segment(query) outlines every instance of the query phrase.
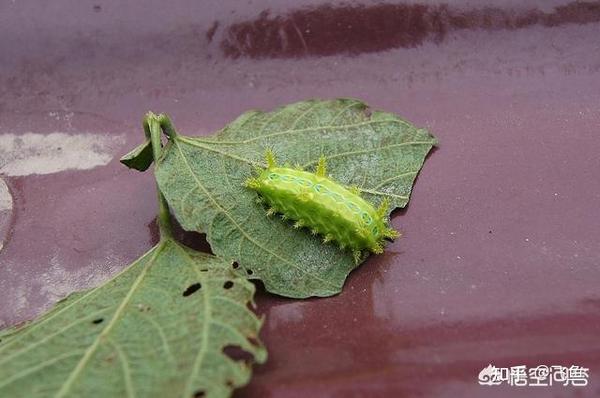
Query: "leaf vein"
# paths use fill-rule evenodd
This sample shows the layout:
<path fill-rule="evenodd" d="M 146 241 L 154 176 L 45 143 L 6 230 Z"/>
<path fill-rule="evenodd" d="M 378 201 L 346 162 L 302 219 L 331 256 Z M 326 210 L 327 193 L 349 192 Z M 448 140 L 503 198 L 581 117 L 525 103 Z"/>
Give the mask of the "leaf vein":
<path fill-rule="evenodd" d="M 383 186 L 388 183 L 406 176 L 418 174 L 418 171 L 414 170 L 395 175 L 380 182 L 380 183 L 373 187 L 373 189 L 377 189 Z"/>
<path fill-rule="evenodd" d="M 118 344 L 111 339 L 107 337 L 107 342 L 116 350 L 119 360 L 121 364 L 127 393 L 127 396 L 131 398 L 135 398 L 135 393 L 132 382 L 131 377 L 131 373 L 127 359 L 126 355 L 123 351 Z"/>
<path fill-rule="evenodd" d="M 329 125 L 333 125 L 336 120 L 349 109 L 359 104 L 363 104 L 361 102 L 357 101 L 353 101 L 348 105 L 344 106 L 329 122 Z"/>
<path fill-rule="evenodd" d="M 379 147 L 362 150 L 350 151 L 337 153 L 333 155 L 328 156 L 326 160 L 354 155 L 370 153 L 385 150 L 392 148 L 399 147 L 417 145 L 432 145 L 436 142 L 432 141 L 409 141 L 406 142 L 395 144 L 386 145 Z M 318 162 L 318 159 L 302 165 L 302 167 L 307 167 Z"/>
<path fill-rule="evenodd" d="M 318 132 L 329 129 L 334 129 L 339 130 L 368 125 L 375 123 L 396 123 L 410 126 L 407 122 L 400 119 L 383 119 L 379 120 L 369 120 L 362 122 L 348 124 L 334 125 L 314 126 L 305 128 L 279 131 L 271 134 L 261 135 L 263 131 L 260 132 L 253 137 L 245 140 L 240 140 L 236 141 L 232 140 L 228 141 L 220 141 L 200 138 L 200 137 L 192 138 L 194 140 L 209 144 L 230 144 L 234 145 L 239 144 L 245 144 L 264 139 L 283 135 L 294 134 L 304 132 Z M 184 137 L 177 137 L 180 139 Z"/>
<path fill-rule="evenodd" d="M 317 103 L 319 102 L 315 102 L 315 103 L 308 107 L 308 109 L 301 113 L 296 119 L 288 130 L 294 130 L 298 124 L 300 120 L 301 120 L 316 107 L 321 104 Z"/>
<path fill-rule="evenodd" d="M 111 308 L 109 307 L 103 309 L 85 317 L 77 319 L 76 321 L 72 322 L 56 331 L 53 333 L 49 334 L 43 338 L 32 344 L 28 344 L 23 348 L 4 357 L 0 361 L 0 365 L 16 357 L 29 351 L 37 346 L 46 342 L 54 337 L 63 333 L 73 327 L 83 322 L 95 317 Z"/>
<path fill-rule="evenodd" d="M 142 317 L 152 325 L 157 331 L 161 340 L 162 346 L 168 357 L 171 363 L 175 363 L 174 357 L 163 329 L 161 325 L 158 323 L 151 317 L 146 314 L 142 313 Z"/>
<path fill-rule="evenodd" d="M 17 380 L 34 373 L 45 368 L 54 364 L 55 363 L 72 356 L 80 355 L 84 351 L 75 351 L 73 352 L 69 352 L 41 363 L 34 367 L 28 368 L 23 371 L 17 373 L 9 378 L 4 380 L 4 382 L 0 383 L 0 389 L 8 385 Z"/>

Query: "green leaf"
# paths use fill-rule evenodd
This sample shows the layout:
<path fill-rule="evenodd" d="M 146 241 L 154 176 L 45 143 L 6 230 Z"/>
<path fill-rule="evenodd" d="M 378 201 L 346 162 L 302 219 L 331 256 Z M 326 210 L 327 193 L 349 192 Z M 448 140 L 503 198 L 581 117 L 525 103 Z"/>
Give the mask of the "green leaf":
<path fill-rule="evenodd" d="M 196 252 L 169 239 L 165 239 L 113 279 L 100 287 L 71 295 L 57 304 L 53 310 L 25 327 L 0 332 L 0 396 L 5 397 L 194 397 L 228 397 L 234 388 L 245 385 L 249 380 L 251 372 L 250 364 L 240 360 L 234 360 L 223 351 L 225 347 L 236 346 L 247 352 L 258 363 L 266 361 L 266 351 L 256 338 L 262 323 L 246 306 L 252 302 L 255 286 L 244 278 L 237 277 L 231 265 L 213 256 Z"/>
<path fill-rule="evenodd" d="M 121 157 L 120 162 L 129 168 L 132 168 L 142 172 L 148 169 L 152 163 L 154 159 L 152 144 L 150 124 L 148 122 L 145 118 L 142 126 L 144 131 L 145 139 L 144 143 L 139 145 L 128 153 Z"/>
<path fill-rule="evenodd" d="M 437 140 L 425 130 L 417 128 L 393 114 L 369 110 L 364 103 L 349 98 L 329 101 L 314 100 L 292 104 L 268 113 L 253 111 L 244 114 L 213 136 L 193 138 L 172 134 L 157 164 L 155 172 L 159 186 L 184 229 L 205 232 L 214 254 L 229 260 L 236 261 L 254 277 L 261 279 L 269 292 L 291 297 L 329 296 L 340 292 L 346 277 L 355 266 L 351 253 L 340 250 L 332 244 L 324 244 L 305 230 L 295 230 L 279 218 L 267 218 L 263 207 L 256 203 L 257 194 L 242 185 L 257 166 L 265 167 L 263 159 L 266 148 L 271 148 L 281 163 L 297 164 L 313 171 L 322 153 L 328 158 L 328 172 L 337 181 L 347 185 L 357 185 L 366 199 L 377 206 L 386 196 L 391 202 L 390 210 L 407 205 L 413 182 L 423 163 L 425 157 Z"/>
<path fill-rule="evenodd" d="M 121 157 L 120 162 L 127 166 L 127 167 L 135 169 L 139 171 L 144 171 L 148 169 L 152 163 L 153 159 L 153 156 L 151 140 L 148 139 L 143 143 L 138 146 L 128 153 Z"/>

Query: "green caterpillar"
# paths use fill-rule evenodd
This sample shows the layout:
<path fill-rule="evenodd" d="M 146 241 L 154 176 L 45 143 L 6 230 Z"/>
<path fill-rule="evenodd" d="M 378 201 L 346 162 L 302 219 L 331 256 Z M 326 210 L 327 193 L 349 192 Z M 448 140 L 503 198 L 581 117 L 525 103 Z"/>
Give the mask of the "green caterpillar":
<path fill-rule="evenodd" d="M 401 236 L 398 232 L 388 227 L 386 216 L 389 203 L 386 197 L 378 209 L 362 198 L 357 187 L 347 188 L 327 177 L 325 157 L 320 157 L 315 174 L 296 168 L 278 167 L 272 150 L 267 150 L 265 156 L 268 168 L 261 170 L 257 177 L 251 177 L 245 182 L 245 186 L 258 192 L 270 207 L 267 212 L 268 216 L 281 212 L 283 218 L 295 220 L 294 228 L 309 227 L 313 234 L 322 234 L 324 243 L 332 241 L 338 242 L 340 248 L 352 250 L 355 261 L 358 263 L 368 251 L 378 254 L 383 252 L 385 238 L 391 239 Z"/>

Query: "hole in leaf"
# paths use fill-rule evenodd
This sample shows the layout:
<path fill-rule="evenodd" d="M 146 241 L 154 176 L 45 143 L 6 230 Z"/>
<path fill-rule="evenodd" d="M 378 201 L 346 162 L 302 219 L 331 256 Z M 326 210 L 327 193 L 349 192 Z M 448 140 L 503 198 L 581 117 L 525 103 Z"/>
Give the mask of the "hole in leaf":
<path fill-rule="evenodd" d="M 226 385 L 230 388 L 234 388 L 235 386 L 233 380 L 229 379 L 226 381 Z"/>
<path fill-rule="evenodd" d="M 192 397 L 195 398 L 200 398 L 205 397 L 205 391 L 201 390 L 199 390 L 195 392 L 194 393 Z"/>
<path fill-rule="evenodd" d="M 186 246 L 197 251 L 213 254 L 211 248 L 206 239 L 206 234 L 202 234 L 197 232 L 191 231 L 185 231 L 176 220 L 173 220 L 173 234 L 176 239 Z"/>
<path fill-rule="evenodd" d="M 223 286 L 224 289 L 229 289 L 233 287 L 234 283 L 231 281 L 226 281 Z"/>
<path fill-rule="evenodd" d="M 99 324 L 103 322 L 105 320 L 102 318 L 98 318 L 94 320 L 91 322 L 94 324 Z"/>
<path fill-rule="evenodd" d="M 233 262 L 232 265 L 233 269 L 237 269 L 239 268 L 239 264 L 237 262 Z"/>
<path fill-rule="evenodd" d="M 253 275 L 253 271 L 251 269 L 247 269 L 246 271 L 248 275 Z"/>
<path fill-rule="evenodd" d="M 223 353 L 233 360 L 236 361 L 242 361 L 247 364 L 251 364 L 253 362 L 253 358 L 252 354 L 246 351 L 239 346 L 235 345 L 228 345 L 223 348 Z"/>
<path fill-rule="evenodd" d="M 185 297 L 189 296 L 197 291 L 201 288 L 201 284 L 198 282 L 191 285 L 183 292 L 183 296 Z"/>

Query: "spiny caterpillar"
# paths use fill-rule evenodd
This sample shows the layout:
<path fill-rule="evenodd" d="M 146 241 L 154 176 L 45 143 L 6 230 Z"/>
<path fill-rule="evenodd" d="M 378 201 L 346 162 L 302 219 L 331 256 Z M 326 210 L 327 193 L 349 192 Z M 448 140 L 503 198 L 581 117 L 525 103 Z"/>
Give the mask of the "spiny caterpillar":
<path fill-rule="evenodd" d="M 265 156 L 267 164 L 267 169 L 260 169 L 259 176 L 246 179 L 245 186 L 258 192 L 270 207 L 267 212 L 268 217 L 279 212 L 284 219 L 291 219 L 295 221 L 294 228 L 309 227 L 313 234 L 324 235 L 323 242 L 336 241 L 341 249 L 352 249 L 355 262 L 360 262 L 365 250 L 378 254 L 383 252 L 384 240 L 398 237 L 399 233 L 387 226 L 386 215 L 389 203 L 386 197 L 378 209 L 362 198 L 357 187 L 347 188 L 327 177 L 325 156 L 320 157 L 315 174 L 298 168 L 278 167 L 272 150 L 267 150 Z"/>

